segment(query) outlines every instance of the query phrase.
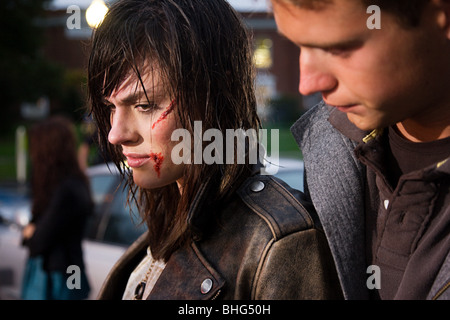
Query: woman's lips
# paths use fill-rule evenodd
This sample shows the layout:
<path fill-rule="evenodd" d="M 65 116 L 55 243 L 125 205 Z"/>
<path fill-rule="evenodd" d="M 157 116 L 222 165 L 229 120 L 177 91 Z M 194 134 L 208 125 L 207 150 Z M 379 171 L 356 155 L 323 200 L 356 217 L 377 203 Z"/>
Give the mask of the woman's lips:
<path fill-rule="evenodd" d="M 127 159 L 128 166 L 135 169 L 144 166 L 147 162 L 151 161 L 154 162 L 154 166 L 153 164 L 154 169 L 157 174 L 158 178 L 160 177 L 162 165 L 164 161 L 164 156 L 160 153 L 150 153 L 149 155 L 145 154 L 124 153 L 124 155 Z"/>
<path fill-rule="evenodd" d="M 151 159 L 149 155 L 129 154 L 124 154 L 127 159 L 127 161 L 128 165 L 132 168 L 138 168 L 142 166 L 146 163 Z"/>

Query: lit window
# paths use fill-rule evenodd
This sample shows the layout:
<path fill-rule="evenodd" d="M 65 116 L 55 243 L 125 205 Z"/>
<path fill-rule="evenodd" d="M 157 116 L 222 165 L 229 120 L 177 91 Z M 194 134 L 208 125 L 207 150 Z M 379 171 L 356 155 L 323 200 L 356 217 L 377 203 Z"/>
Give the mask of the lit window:
<path fill-rule="evenodd" d="M 260 39 L 256 39 L 256 46 L 253 58 L 255 64 L 257 68 L 263 69 L 267 69 L 271 67 L 273 63 L 272 56 L 272 46 L 273 44 L 271 39 L 269 38 L 258 38 Z"/>

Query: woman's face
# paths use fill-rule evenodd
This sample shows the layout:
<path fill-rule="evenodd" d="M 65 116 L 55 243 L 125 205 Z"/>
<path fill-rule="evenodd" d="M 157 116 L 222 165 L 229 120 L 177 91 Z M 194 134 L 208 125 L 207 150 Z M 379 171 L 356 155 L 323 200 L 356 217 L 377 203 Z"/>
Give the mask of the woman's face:
<path fill-rule="evenodd" d="M 147 98 L 137 76 L 133 72 L 107 99 L 106 103 L 111 109 L 110 121 L 111 127 L 108 137 L 109 142 L 115 145 L 120 146 L 129 166 L 132 170 L 135 184 L 142 188 L 151 189 L 166 186 L 176 181 L 180 185 L 184 169 L 184 164 L 177 165 L 172 162 L 171 157 L 172 148 L 178 143 L 170 140 L 172 133 L 177 127 L 174 110 L 174 99 L 168 94 L 165 86 L 158 73 L 154 69 L 154 72 L 146 72 L 141 75 Z"/>

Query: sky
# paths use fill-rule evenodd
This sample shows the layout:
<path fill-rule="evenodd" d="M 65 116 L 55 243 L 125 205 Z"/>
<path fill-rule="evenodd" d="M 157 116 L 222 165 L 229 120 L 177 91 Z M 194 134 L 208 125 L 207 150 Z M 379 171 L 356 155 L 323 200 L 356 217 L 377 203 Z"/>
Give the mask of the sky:
<path fill-rule="evenodd" d="M 246 12 L 267 12 L 269 4 L 269 0 L 227 0 L 236 10 Z M 78 5 L 81 9 L 85 9 L 91 4 L 92 0 L 53 0 L 50 5 L 50 9 L 56 10 L 60 10 L 67 9 L 71 5 Z M 107 0 L 104 2 L 108 2 Z"/>

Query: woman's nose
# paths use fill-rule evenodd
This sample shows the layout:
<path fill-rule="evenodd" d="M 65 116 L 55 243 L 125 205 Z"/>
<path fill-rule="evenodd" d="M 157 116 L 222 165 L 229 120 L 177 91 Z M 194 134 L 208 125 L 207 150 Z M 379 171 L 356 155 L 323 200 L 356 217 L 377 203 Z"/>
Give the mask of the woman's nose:
<path fill-rule="evenodd" d="M 111 144 L 118 145 L 124 145 L 132 143 L 136 140 L 136 133 L 133 127 L 133 122 L 130 116 L 126 110 L 121 108 L 116 108 L 111 115 L 110 121 L 111 125 L 111 129 L 108 135 L 108 139 Z"/>

